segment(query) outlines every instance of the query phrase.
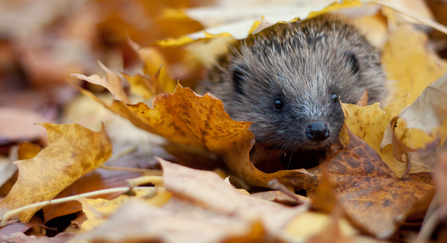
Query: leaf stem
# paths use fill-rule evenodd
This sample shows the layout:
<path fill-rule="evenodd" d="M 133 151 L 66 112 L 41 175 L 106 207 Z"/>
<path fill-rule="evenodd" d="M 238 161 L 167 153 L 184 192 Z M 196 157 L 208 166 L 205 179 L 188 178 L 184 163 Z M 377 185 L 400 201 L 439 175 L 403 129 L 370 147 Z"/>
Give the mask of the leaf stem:
<path fill-rule="evenodd" d="M 56 204 L 74 200 L 79 198 L 83 198 L 90 197 L 98 195 L 114 193 L 119 192 L 124 192 L 129 191 L 129 187 L 119 187 L 117 188 L 113 188 L 95 191 L 68 197 L 41 202 L 32 204 L 22 207 L 11 210 L 4 214 L 1 222 L 0 227 L 3 227 L 7 225 L 7 220 L 12 216 L 22 211 L 32 208 L 39 207 L 43 207 L 47 205 Z M 152 190 L 155 188 L 149 187 L 136 187 L 132 189 L 143 190 L 147 190 L 150 188 Z"/>

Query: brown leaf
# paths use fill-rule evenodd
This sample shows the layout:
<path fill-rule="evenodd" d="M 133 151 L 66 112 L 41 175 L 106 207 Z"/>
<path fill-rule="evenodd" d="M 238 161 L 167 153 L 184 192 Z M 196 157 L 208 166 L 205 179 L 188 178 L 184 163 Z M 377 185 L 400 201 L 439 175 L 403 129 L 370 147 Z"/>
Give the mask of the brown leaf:
<path fill-rule="evenodd" d="M 313 197 L 317 191 L 322 175 L 326 174 L 341 204 L 347 215 L 363 229 L 379 237 L 389 237 L 396 229 L 395 219 L 410 210 L 413 204 L 422 199 L 433 189 L 433 183 L 430 173 L 410 173 L 401 178 L 397 177 L 391 169 L 382 161 L 377 153 L 367 144 L 351 133 L 350 133 L 350 142 L 348 146 L 318 167 L 308 170 L 316 177 L 309 177 L 304 183 L 304 188 L 310 197 Z"/>
<path fill-rule="evenodd" d="M 19 168 L 19 176 L 18 180 L 6 198 L 0 202 L 0 207 L 9 209 L 13 209 L 34 203 L 54 198 L 58 193 L 75 181 L 84 174 L 96 168 L 106 161 L 111 156 L 112 150 L 112 146 L 109 138 L 104 128 L 99 132 L 94 132 L 77 124 L 59 125 L 45 123 L 41 124 L 47 129 L 50 143 L 50 146 L 42 150 L 37 156 L 32 159 L 16 161 Z M 19 216 L 22 222 L 28 222 L 30 219 L 40 208 L 34 208 L 20 212 Z"/>

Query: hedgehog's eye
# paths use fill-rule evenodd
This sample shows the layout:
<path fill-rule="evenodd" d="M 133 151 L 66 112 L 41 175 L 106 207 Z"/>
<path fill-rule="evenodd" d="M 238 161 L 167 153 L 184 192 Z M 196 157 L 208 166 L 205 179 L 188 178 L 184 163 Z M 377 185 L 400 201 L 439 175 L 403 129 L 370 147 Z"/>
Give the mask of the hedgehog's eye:
<path fill-rule="evenodd" d="M 339 101 L 339 98 L 336 94 L 332 93 L 330 97 L 332 102 L 335 104 L 336 103 Z"/>
<path fill-rule="evenodd" d="M 238 69 L 236 69 L 233 71 L 233 75 L 232 78 L 235 91 L 240 94 L 244 94 L 243 88 L 242 87 L 244 75 L 242 71 Z"/>
<path fill-rule="evenodd" d="M 346 54 L 348 58 L 348 65 L 350 66 L 351 70 L 354 74 L 357 74 L 359 71 L 359 64 L 358 60 L 355 55 L 355 54 L 349 51 Z"/>
<path fill-rule="evenodd" d="M 274 103 L 275 109 L 280 110 L 283 108 L 283 102 L 278 98 L 279 99 L 275 99 Z"/>

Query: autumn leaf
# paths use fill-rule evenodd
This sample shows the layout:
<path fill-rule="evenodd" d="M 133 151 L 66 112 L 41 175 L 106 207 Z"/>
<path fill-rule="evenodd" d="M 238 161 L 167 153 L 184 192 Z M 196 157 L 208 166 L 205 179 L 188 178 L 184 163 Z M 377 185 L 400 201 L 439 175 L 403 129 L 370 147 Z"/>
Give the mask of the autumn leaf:
<path fill-rule="evenodd" d="M 388 129 L 391 119 L 402 111 L 405 106 L 407 96 L 395 100 L 382 110 L 377 103 L 369 106 L 361 107 L 349 104 L 341 104 L 345 114 L 345 123 L 352 133 L 353 133 L 364 141 L 376 151 L 384 162 L 399 176 L 403 175 L 407 169 L 407 165 L 394 157 L 395 150 L 393 148 L 385 146 L 382 140 L 388 136 Z M 411 172 L 426 172 L 430 171 L 430 168 L 421 162 L 411 160 Z M 405 134 L 405 130 L 399 130 L 399 134 Z"/>
<path fill-rule="evenodd" d="M 363 141 L 353 134 L 349 132 L 350 140 L 349 145 L 319 166 L 308 170 L 314 176 L 308 176 L 303 183 L 303 187 L 309 196 L 313 197 L 317 191 L 318 186 L 321 181 L 321 177 L 324 173 L 329 180 L 342 207 L 346 214 L 364 230 L 375 235 L 380 238 L 388 237 L 397 229 L 396 218 L 404 214 L 411 209 L 412 205 L 418 201 L 423 199 L 434 187 L 430 173 L 425 172 L 415 173 L 410 173 L 400 178 L 392 171 L 374 150 Z"/>
<path fill-rule="evenodd" d="M 155 190 L 148 191 L 140 190 L 136 191 L 136 195 L 133 197 L 126 195 L 122 195 L 111 200 L 101 199 L 92 199 L 82 198 L 78 200 L 82 205 L 82 209 L 88 219 L 81 224 L 81 230 L 91 230 L 107 220 L 110 215 L 120 206 L 132 198 L 140 198 L 146 202 L 159 207 L 163 205 L 171 199 L 172 194 L 163 188 L 148 188 Z M 154 196 L 146 198 L 149 192 L 154 191 L 157 193 Z"/>
<path fill-rule="evenodd" d="M 382 61 L 388 80 L 395 81 L 392 89 L 394 98 L 398 99 L 408 94 L 407 104 L 411 104 L 427 86 L 447 72 L 447 63 L 439 58 L 431 49 L 427 49 L 427 38 L 422 32 L 415 30 L 411 25 L 402 25 L 396 27 L 390 35 L 388 41 L 382 49 Z"/>
<path fill-rule="evenodd" d="M 397 116 L 404 120 L 407 128 L 414 128 L 419 129 L 429 134 L 436 128 L 440 126 L 447 117 L 447 108 L 445 105 L 447 102 L 447 71 L 443 76 L 435 81 L 425 88 L 417 99 L 409 106 L 408 106 Z"/>
<path fill-rule="evenodd" d="M 428 86 L 413 103 L 404 109 L 390 121 L 380 146 L 383 148 L 389 144 L 393 144 L 394 156 L 397 160 L 402 160 L 402 155 L 413 151 L 418 148 L 423 148 L 428 144 L 436 140 L 440 140 L 441 144 L 447 137 L 447 111 L 445 108 L 447 85 L 445 85 L 447 78 L 447 74 L 445 74 Z"/>
<path fill-rule="evenodd" d="M 214 172 L 196 170 L 161 160 L 163 166 L 164 174 L 164 182 L 167 190 L 173 194 L 173 198 L 166 204 L 160 208 L 152 206 L 142 200 L 131 199 L 126 202 L 112 215 L 108 221 L 89 232 L 79 235 L 78 240 L 89 240 L 102 239 L 118 241 L 124 238 L 134 240 L 164 239 L 165 241 L 174 242 L 178 241 L 185 242 L 209 241 L 213 242 L 232 239 L 234 236 L 238 239 L 258 235 L 257 239 L 268 237 L 277 237 L 282 228 L 292 217 L 307 210 L 306 206 L 292 208 L 239 193 L 235 188 L 228 184 Z"/>
<path fill-rule="evenodd" d="M 88 77 L 84 75 L 78 74 L 72 74 L 72 76 L 89 82 L 95 84 L 102 86 L 109 90 L 112 95 L 116 100 L 120 100 L 126 103 L 130 103 L 130 101 L 124 91 L 122 87 L 122 80 L 117 74 L 110 70 L 106 67 L 100 62 L 98 62 L 98 63 L 104 71 L 106 71 L 107 75 L 102 78 L 98 75 L 95 74 Z"/>
<path fill-rule="evenodd" d="M 77 124 L 59 125 L 45 123 L 40 124 L 47 129 L 50 145 L 44 149 L 35 157 L 31 159 L 17 161 L 16 163 L 19 168 L 19 178 L 10 192 L 0 203 L 1 208 L 13 209 L 37 202 L 51 199 L 61 191 L 75 181 L 84 174 L 96 168 L 106 161 L 112 155 L 112 145 L 104 128 L 99 132 L 94 132 Z M 32 208 L 19 213 L 20 220 L 27 223 L 31 218 L 40 208 Z"/>

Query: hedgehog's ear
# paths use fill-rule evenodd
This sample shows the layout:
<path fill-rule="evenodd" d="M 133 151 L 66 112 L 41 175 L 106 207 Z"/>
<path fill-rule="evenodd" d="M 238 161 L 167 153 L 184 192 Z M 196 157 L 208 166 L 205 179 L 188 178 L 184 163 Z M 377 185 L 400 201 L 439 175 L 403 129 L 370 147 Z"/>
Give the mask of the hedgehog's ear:
<path fill-rule="evenodd" d="M 242 70 L 241 72 L 241 69 L 236 67 L 233 71 L 232 78 L 235 91 L 240 94 L 244 94 L 243 86 L 244 78 L 244 74 Z"/>
<path fill-rule="evenodd" d="M 357 58 L 355 54 L 351 51 L 347 51 L 346 53 L 345 51 L 345 55 L 347 59 L 347 63 L 349 67 L 350 65 L 351 71 L 354 73 L 352 74 L 357 74 L 359 71 L 359 63 Z"/>

